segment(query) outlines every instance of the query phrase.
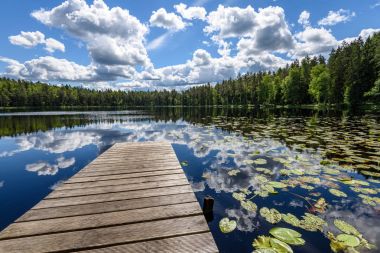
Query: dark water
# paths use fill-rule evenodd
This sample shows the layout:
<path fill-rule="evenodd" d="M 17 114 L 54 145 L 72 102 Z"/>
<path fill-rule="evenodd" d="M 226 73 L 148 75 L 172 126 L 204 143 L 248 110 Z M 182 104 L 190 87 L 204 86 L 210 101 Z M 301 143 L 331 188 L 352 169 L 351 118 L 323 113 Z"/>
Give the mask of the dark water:
<path fill-rule="evenodd" d="M 173 109 L 141 110 L 133 111 L 35 112 L 1 113 L 0 121 L 0 231 L 47 195 L 59 184 L 73 175 L 116 142 L 131 142 L 151 140 L 166 140 L 171 142 L 180 161 L 187 161 L 188 165 L 183 167 L 199 201 L 202 202 L 204 196 L 210 195 L 215 198 L 215 210 L 209 225 L 221 252 L 253 252 L 252 241 L 260 235 L 270 236 L 269 230 L 274 227 L 290 228 L 300 232 L 306 243 L 301 246 L 292 246 L 293 252 L 330 252 L 330 241 L 326 236 L 329 231 L 336 235 L 341 233 L 334 224 L 335 219 L 346 221 L 356 228 L 371 244 L 376 245 L 378 249 L 367 250 L 360 246 L 354 248 L 361 252 L 379 252 L 380 240 L 380 115 L 375 113 L 320 112 L 307 110 L 292 111 L 288 110 L 260 111 L 237 109 L 232 110 L 218 109 Z M 326 221 L 321 231 L 309 231 L 303 226 L 293 226 L 283 220 L 275 224 L 270 223 L 258 212 L 262 207 L 274 208 L 283 214 L 290 213 L 301 219 L 306 212 L 315 215 Z M 225 217 L 237 221 L 237 228 L 229 233 L 221 233 L 218 222 Z M 257 210 L 246 210 L 232 193 L 242 193 L 257 206 Z M 274 181 L 283 182 L 283 188 L 268 189 L 262 188 Z M 315 208 L 315 203 L 322 198 L 327 202 L 326 208 Z M 331 189 L 339 190 L 347 196 L 337 196 L 331 193 Z"/>

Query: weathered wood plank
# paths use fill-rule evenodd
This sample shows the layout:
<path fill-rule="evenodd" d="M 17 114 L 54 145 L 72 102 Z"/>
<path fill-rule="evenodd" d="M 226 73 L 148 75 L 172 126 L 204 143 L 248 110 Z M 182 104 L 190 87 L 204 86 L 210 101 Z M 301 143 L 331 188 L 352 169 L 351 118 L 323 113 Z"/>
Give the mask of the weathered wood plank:
<path fill-rule="evenodd" d="M 112 185 L 95 187 L 79 189 L 70 189 L 62 191 L 54 191 L 45 198 L 46 199 L 64 198 L 68 197 L 79 196 L 83 196 L 99 194 L 106 193 L 114 193 L 118 192 L 133 191 L 145 189 L 153 189 L 166 187 L 171 186 L 176 186 L 187 185 L 188 183 L 187 178 L 183 179 L 180 179 L 164 181 L 160 181 L 140 183 L 131 184 L 117 185 Z"/>
<path fill-rule="evenodd" d="M 188 203 L 173 205 L 154 207 L 105 213 L 87 215 L 61 218 L 24 222 L 14 223 L 5 229 L 0 235 L 0 240 L 10 238 L 30 236 L 61 232 L 81 230 L 85 229 L 132 223 L 143 222 L 161 219 L 165 219 L 195 215 L 200 215 L 202 212 L 197 201 L 192 203 Z"/>
<path fill-rule="evenodd" d="M 166 239 L 126 244 L 108 247 L 89 250 L 81 251 L 83 253 L 125 253 L 165 253 L 169 252 L 184 253 L 192 252 L 193 253 L 217 253 L 218 251 L 213 240 L 213 238 L 210 232 L 197 234 L 181 236 L 168 238 Z"/>
<path fill-rule="evenodd" d="M 151 207 L 185 203 L 193 202 L 197 201 L 193 193 L 191 192 L 178 194 L 150 197 L 134 199 L 121 200 L 106 202 L 86 204 L 69 206 L 65 206 L 49 208 L 36 209 L 32 209 L 27 212 L 15 222 L 19 222 L 37 220 L 50 219 L 64 217 L 77 216 L 90 214 L 105 213 L 115 211 L 119 211 Z"/>
<path fill-rule="evenodd" d="M 182 174 L 184 173 L 180 170 L 160 170 L 156 171 L 152 171 L 135 173 L 125 173 L 117 172 L 101 174 L 85 176 L 81 177 L 74 177 L 64 183 L 67 184 L 82 182 L 86 182 L 93 181 L 91 182 L 106 180 L 118 179 L 127 178 L 135 178 L 151 176 L 160 175 Z"/>
<path fill-rule="evenodd" d="M 162 220 L 140 223 L 116 226 L 85 230 L 27 237 L 5 240 L 0 240 L 0 252 L 15 253 L 25 252 L 34 253 L 62 251 L 66 251 L 82 249 L 89 249 L 92 247 L 100 247 L 109 245 L 122 244 L 133 242 L 171 237 L 175 236 L 207 232 L 209 231 L 203 215 L 194 216 Z"/>
<path fill-rule="evenodd" d="M 149 189 L 136 191 L 132 191 L 111 193 L 106 193 L 94 195 L 85 196 L 71 197 L 55 199 L 46 199 L 37 204 L 33 209 L 55 207 L 61 206 L 76 205 L 92 203 L 103 202 L 118 200 L 132 199 L 148 197 L 168 195 L 181 193 L 192 192 L 192 189 L 190 185 L 183 185 L 181 186 L 175 186 L 162 188 L 158 190 L 156 189 Z"/>
<path fill-rule="evenodd" d="M 175 165 L 173 166 L 180 164 L 176 161 L 158 160 L 154 160 L 150 161 L 145 161 L 147 162 L 139 161 L 135 161 L 131 163 L 135 167 L 143 165 L 151 165 L 151 167 L 157 166 L 162 165 L 160 166 Z M 128 162 L 116 160 L 113 162 L 105 163 L 107 162 L 102 163 L 98 163 L 98 162 L 91 165 L 91 167 L 100 167 L 119 166 L 128 166 Z"/>
<path fill-rule="evenodd" d="M 95 181 L 91 182 L 73 183 L 67 184 L 65 183 L 56 188 L 55 187 L 55 191 L 67 190 L 71 190 L 85 188 L 104 186 L 115 185 L 133 184 L 138 183 L 157 182 L 162 181 L 173 180 L 186 179 L 186 177 L 182 172 L 181 174 L 177 173 L 179 174 L 174 174 L 154 176 L 141 177 L 129 178 L 121 178 L 119 177 L 113 180 Z"/>
<path fill-rule="evenodd" d="M 84 175 L 89 175 L 98 173 L 111 172 L 117 171 L 120 172 L 124 172 L 124 174 L 131 173 L 162 170 L 181 170 L 181 167 L 177 165 L 173 164 L 166 164 L 168 165 L 163 165 L 151 166 L 147 165 L 141 166 L 135 166 L 131 167 L 124 165 L 102 166 L 88 168 L 85 170 L 78 172 L 74 178 Z"/>

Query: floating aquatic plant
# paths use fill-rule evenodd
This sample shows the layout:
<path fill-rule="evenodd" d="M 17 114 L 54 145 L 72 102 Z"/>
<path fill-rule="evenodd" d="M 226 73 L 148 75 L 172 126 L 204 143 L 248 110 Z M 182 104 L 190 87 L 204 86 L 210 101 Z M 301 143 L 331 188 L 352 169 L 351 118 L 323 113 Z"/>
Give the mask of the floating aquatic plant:
<path fill-rule="evenodd" d="M 252 245 L 256 250 L 253 252 L 260 253 L 273 253 L 271 252 L 278 253 L 293 253 L 293 251 L 289 245 L 275 238 L 264 236 L 260 236 L 254 240 L 252 244 Z"/>
<path fill-rule="evenodd" d="M 286 188 L 287 186 L 287 184 L 281 182 L 275 181 L 270 181 L 269 183 L 272 187 L 277 188 Z"/>
<path fill-rule="evenodd" d="M 281 218 L 281 213 L 277 210 L 273 208 L 269 209 L 266 207 L 264 207 L 260 209 L 260 215 L 265 218 L 267 222 L 274 224 L 280 222 Z"/>
<path fill-rule="evenodd" d="M 310 231 L 323 231 L 323 226 L 327 224 L 326 223 L 324 220 L 317 216 L 310 213 L 305 213 L 305 215 L 301 217 L 303 218 L 300 222 L 299 228 L 300 227 L 305 230 Z"/>
<path fill-rule="evenodd" d="M 334 221 L 334 225 L 341 231 L 346 234 L 355 235 L 359 237 L 362 237 L 361 233 L 353 226 L 346 222 L 342 220 L 336 219 Z"/>
<path fill-rule="evenodd" d="M 267 164 L 267 160 L 262 158 L 258 158 L 258 159 L 253 160 L 253 163 L 259 165 L 263 165 Z"/>
<path fill-rule="evenodd" d="M 241 201 L 241 206 L 248 211 L 252 212 L 256 212 L 257 210 L 257 205 L 251 201 L 249 200 L 245 201 Z"/>
<path fill-rule="evenodd" d="M 269 233 L 276 238 L 288 244 L 293 245 L 303 245 L 305 244 L 305 240 L 301 238 L 302 235 L 296 231 L 292 229 L 285 228 L 279 227 L 275 227 L 270 230 Z"/>
<path fill-rule="evenodd" d="M 236 199 L 237 200 L 241 201 L 245 200 L 246 196 L 246 194 L 242 193 L 238 193 L 234 192 L 232 195 L 232 197 Z"/>
<path fill-rule="evenodd" d="M 346 234 L 339 234 L 336 238 L 339 242 L 349 247 L 355 247 L 359 245 L 360 243 L 360 239 L 357 237 L 352 235 Z"/>
<path fill-rule="evenodd" d="M 289 224 L 294 225 L 292 226 L 299 227 L 300 225 L 300 220 L 294 215 L 290 213 L 286 213 L 288 214 L 282 214 L 282 220 Z"/>
<path fill-rule="evenodd" d="M 329 189 L 329 192 L 334 195 L 338 197 L 347 197 L 347 194 L 339 190 L 335 189 Z"/>
<path fill-rule="evenodd" d="M 222 233 L 229 233 L 236 229 L 237 225 L 237 222 L 235 220 L 231 220 L 227 217 L 221 219 L 219 223 L 219 227 Z"/>
<path fill-rule="evenodd" d="M 183 161 L 179 164 L 181 164 L 181 166 L 185 167 L 189 165 L 188 161 Z"/>

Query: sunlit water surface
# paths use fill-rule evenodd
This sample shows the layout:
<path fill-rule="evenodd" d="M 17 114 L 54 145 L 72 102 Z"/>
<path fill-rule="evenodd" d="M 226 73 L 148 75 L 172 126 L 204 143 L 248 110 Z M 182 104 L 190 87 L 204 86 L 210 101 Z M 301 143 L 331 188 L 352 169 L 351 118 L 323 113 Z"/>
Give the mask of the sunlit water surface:
<path fill-rule="evenodd" d="M 334 224 L 334 220 L 343 220 L 355 227 L 368 242 L 380 248 L 380 117 L 375 114 L 350 115 L 344 112 L 325 113 L 312 111 L 286 111 L 206 110 L 194 109 L 183 111 L 175 108 L 152 111 L 38 112 L 0 113 L 0 231 L 28 210 L 47 195 L 58 185 L 72 176 L 116 142 L 167 141 L 171 143 L 200 203 L 207 194 L 215 198 L 214 217 L 208 217 L 212 233 L 221 252 L 253 252 L 252 241 L 260 235 L 270 236 L 269 230 L 274 227 L 291 228 L 301 233 L 306 243 L 300 246 L 291 246 L 294 252 L 330 252 L 330 241 L 326 235 L 331 231 L 335 236 L 342 233 Z M 294 214 L 301 222 L 294 223 L 263 217 L 259 211 L 264 207 L 276 209 L 275 214 Z M 221 233 L 218 221 L 226 217 L 237 222 L 236 229 L 229 233 Z M 322 219 L 325 223 L 318 228 L 301 224 L 306 212 Z M 244 209 L 241 200 L 254 205 Z M 366 248 L 358 246 L 356 251 L 367 252 Z M 376 252 L 377 248 L 367 251 Z"/>

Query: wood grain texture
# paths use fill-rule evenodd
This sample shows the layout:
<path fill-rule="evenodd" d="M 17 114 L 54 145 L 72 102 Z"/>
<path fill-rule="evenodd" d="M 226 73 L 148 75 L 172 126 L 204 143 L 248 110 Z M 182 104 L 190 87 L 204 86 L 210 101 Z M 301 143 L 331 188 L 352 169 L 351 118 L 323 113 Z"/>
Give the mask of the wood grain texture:
<path fill-rule="evenodd" d="M 193 193 L 191 192 L 178 194 L 150 197 L 134 199 L 120 200 L 114 201 L 78 205 L 56 207 L 52 208 L 32 209 L 19 218 L 16 222 L 36 220 L 50 219 L 64 217 L 77 216 L 90 214 L 105 213 L 109 212 L 126 210 L 137 209 L 148 207 L 162 206 L 176 204 L 186 203 L 193 202 L 197 201 Z"/>
<path fill-rule="evenodd" d="M 207 232 L 209 230 L 203 215 L 195 216 L 177 218 L 154 221 L 131 224 L 93 229 L 43 235 L 4 240 L 0 240 L 0 252 L 15 253 L 25 252 L 32 253 L 66 251 L 81 249 L 88 249 L 94 247 L 101 247 L 109 245 L 121 244 L 154 239 L 158 239 L 182 235 Z"/>
<path fill-rule="evenodd" d="M 0 233 L 0 252 L 115 252 L 166 252 L 193 253 L 197 252 L 214 253 L 218 251 L 198 202 L 170 144 L 166 142 L 148 142 L 146 143 L 117 143 L 86 166 L 74 176 L 59 186 L 35 206 Z"/>
<path fill-rule="evenodd" d="M 218 252 L 214 243 L 213 238 L 210 232 L 197 234 L 181 236 L 168 238 L 166 239 L 126 244 L 102 248 L 90 250 L 80 251 L 83 253 L 148 253 L 169 253 L 173 252 L 180 253 L 186 253 L 190 252 L 195 253 L 216 253 Z"/>

